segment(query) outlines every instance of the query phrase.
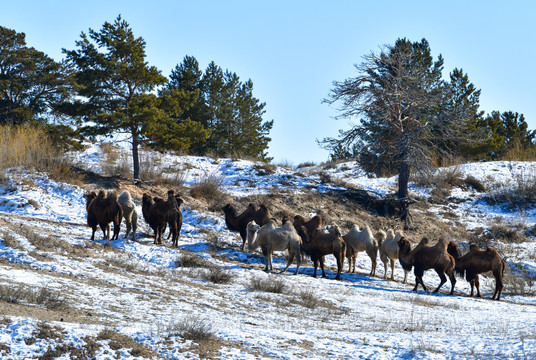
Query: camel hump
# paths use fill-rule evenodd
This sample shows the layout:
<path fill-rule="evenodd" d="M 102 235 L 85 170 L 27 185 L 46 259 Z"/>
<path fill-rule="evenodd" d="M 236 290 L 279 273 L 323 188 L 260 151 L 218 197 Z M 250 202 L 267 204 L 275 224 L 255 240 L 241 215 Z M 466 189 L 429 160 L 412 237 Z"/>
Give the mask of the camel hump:
<path fill-rule="evenodd" d="M 108 194 L 107 198 L 111 200 L 113 200 L 117 201 L 118 199 L 118 195 L 116 191 L 110 191 Z"/>
<path fill-rule="evenodd" d="M 98 191 L 97 198 L 102 199 L 104 199 L 106 196 L 106 194 L 104 190 L 102 189 L 101 189 Z"/>
<path fill-rule="evenodd" d="M 131 201 L 132 199 L 130 192 L 128 190 L 124 190 L 119 196 L 119 199 L 125 202 Z"/>

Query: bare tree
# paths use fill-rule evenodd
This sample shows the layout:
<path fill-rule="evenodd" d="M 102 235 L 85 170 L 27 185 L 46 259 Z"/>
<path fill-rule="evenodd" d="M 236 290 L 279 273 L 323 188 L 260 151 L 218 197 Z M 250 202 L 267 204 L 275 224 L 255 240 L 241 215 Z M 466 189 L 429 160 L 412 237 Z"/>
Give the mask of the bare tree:
<path fill-rule="evenodd" d="M 356 67 L 358 75 L 340 82 L 335 82 L 329 97 L 325 102 L 338 105 L 339 114 L 337 118 L 353 118 L 360 117 L 360 123 L 354 125 L 348 130 L 340 132 L 340 138 L 326 138 L 320 143 L 328 149 L 345 148 L 357 148 L 361 155 L 358 159 L 362 165 L 380 164 L 391 164 L 398 169 L 398 200 L 408 199 L 408 184 L 411 171 L 428 166 L 437 152 L 448 152 L 452 144 L 467 136 L 463 134 L 468 117 L 463 115 L 460 107 L 453 103 L 453 90 L 448 83 L 442 80 L 443 59 L 440 54 L 437 61 L 433 61 L 428 43 L 424 38 L 421 42 L 412 43 L 405 39 L 398 39 L 394 46 L 389 45 L 382 48 L 379 54 L 372 52 L 364 57 L 364 61 Z M 407 218 L 407 208 L 403 208 L 403 212 Z"/>

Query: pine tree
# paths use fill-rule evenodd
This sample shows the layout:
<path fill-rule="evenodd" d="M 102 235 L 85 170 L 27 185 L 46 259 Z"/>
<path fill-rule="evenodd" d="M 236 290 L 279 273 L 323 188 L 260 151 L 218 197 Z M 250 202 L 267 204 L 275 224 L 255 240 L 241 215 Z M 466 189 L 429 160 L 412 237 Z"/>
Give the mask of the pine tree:
<path fill-rule="evenodd" d="M 205 141 L 198 142 L 192 145 L 192 150 L 199 154 L 210 153 L 221 156 L 244 156 L 268 160 L 266 151 L 268 144 L 271 139 L 267 136 L 273 125 L 273 121 L 263 121 L 265 103 L 261 103 L 253 95 L 253 84 L 251 80 L 243 83 L 235 72 L 224 71 L 213 62 L 210 62 L 202 76 L 197 62 L 192 56 L 186 56 L 181 64 L 177 65 L 170 78 L 172 78 L 167 88 L 173 88 L 200 92 L 199 100 L 188 110 L 184 112 L 183 116 L 203 125 L 211 133 Z"/>
<path fill-rule="evenodd" d="M 77 50 L 64 50 L 68 60 L 76 69 L 75 78 L 78 94 L 82 99 L 63 109 L 77 117 L 81 133 L 92 138 L 101 135 L 125 134 L 131 143 L 133 159 L 133 177 L 139 180 L 139 146 L 143 143 L 155 144 L 156 140 L 161 139 L 169 146 L 177 144 L 169 138 L 180 132 L 175 120 L 193 100 L 193 96 L 176 91 L 172 92 L 161 92 L 158 96 L 153 92 L 157 87 L 165 84 L 167 80 L 156 67 L 148 65 L 145 60 L 145 41 L 140 37 L 136 38 L 128 23 L 119 16 L 113 23 L 105 22 L 100 31 L 89 30 L 89 34 L 81 33 L 81 39 L 76 42 Z"/>
<path fill-rule="evenodd" d="M 349 148 L 353 143 L 368 151 L 359 160 L 367 167 L 379 163 L 396 165 L 398 172 L 398 199 L 407 199 L 410 171 L 431 161 L 429 143 L 440 124 L 444 127 L 451 125 L 451 117 L 437 117 L 437 109 L 441 104 L 445 95 L 445 83 L 440 79 L 444 61 L 440 55 L 437 61 L 433 60 L 428 42 L 424 39 L 420 42 L 412 43 L 405 39 L 398 39 L 393 46 L 387 46 L 378 54 L 373 53 L 364 57 L 365 61 L 357 68 L 359 75 L 341 82 L 335 82 L 329 98 L 325 101 L 331 104 L 339 104 L 340 118 L 362 117 L 359 125 L 355 125 L 349 130 L 341 132 L 340 139 L 324 139 L 323 144 L 329 148 L 334 148 L 339 145 Z"/>
<path fill-rule="evenodd" d="M 63 64 L 56 62 L 44 53 L 26 45 L 25 34 L 0 26 L 0 124 L 21 124 L 36 121 L 42 123 L 47 123 L 47 118 L 51 116 L 57 104 L 69 97 L 70 93 L 69 82 L 67 78 L 67 72 Z"/>

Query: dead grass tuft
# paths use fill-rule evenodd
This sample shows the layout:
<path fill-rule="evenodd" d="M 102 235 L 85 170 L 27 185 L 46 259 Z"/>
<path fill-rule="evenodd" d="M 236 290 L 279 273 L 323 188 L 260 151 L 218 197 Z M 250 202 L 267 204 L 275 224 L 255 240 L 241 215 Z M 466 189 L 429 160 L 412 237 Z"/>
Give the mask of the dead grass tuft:
<path fill-rule="evenodd" d="M 0 301 L 16 304 L 27 303 L 37 305 L 43 305 L 48 309 L 57 309 L 66 305 L 65 300 L 59 297 L 59 295 L 45 287 L 34 289 L 20 285 L 15 287 L 10 285 L 0 285 Z"/>
<path fill-rule="evenodd" d="M 185 339 L 194 341 L 201 342 L 213 339 L 215 337 L 215 333 L 212 327 L 212 323 L 207 319 L 202 318 L 196 315 L 188 315 L 181 320 L 173 323 L 168 327 L 167 331 L 168 337 L 179 336 Z"/>
<path fill-rule="evenodd" d="M 286 284 L 284 280 L 280 277 L 271 276 L 265 277 L 261 277 L 253 276 L 250 281 L 249 289 L 253 291 L 261 291 L 275 293 L 282 293 L 286 288 Z"/>

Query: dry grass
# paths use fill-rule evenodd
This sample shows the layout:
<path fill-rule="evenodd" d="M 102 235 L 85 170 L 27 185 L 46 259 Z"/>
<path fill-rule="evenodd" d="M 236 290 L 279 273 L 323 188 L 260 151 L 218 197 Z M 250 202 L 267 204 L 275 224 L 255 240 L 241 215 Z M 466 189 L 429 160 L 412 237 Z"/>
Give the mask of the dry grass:
<path fill-rule="evenodd" d="M 261 291 L 275 293 L 283 293 L 287 286 L 284 280 L 280 277 L 270 276 L 266 278 L 262 277 L 253 276 L 250 281 L 249 289 L 253 291 Z"/>
<path fill-rule="evenodd" d="M 197 199 L 201 199 L 209 203 L 217 202 L 224 197 L 222 186 L 225 179 L 222 175 L 219 175 L 215 173 L 207 173 L 197 179 L 190 189 L 190 194 L 193 198 Z"/>
<path fill-rule="evenodd" d="M 516 175 L 508 185 L 500 184 L 496 184 L 488 193 L 483 196 L 483 199 L 492 205 L 500 205 L 510 210 L 523 211 L 532 208 L 536 205 L 536 174 L 523 174 L 521 175 Z"/>
<path fill-rule="evenodd" d="M 219 267 L 213 266 L 208 269 L 208 271 L 204 273 L 202 277 L 206 280 L 211 282 L 215 284 L 227 284 L 232 283 L 233 279 L 233 274 L 230 270 Z"/>
<path fill-rule="evenodd" d="M 0 285 L 0 301 L 16 304 L 27 303 L 37 305 L 43 305 L 48 309 L 56 309 L 66 306 L 65 300 L 59 297 L 59 295 L 51 291 L 45 287 L 37 289 L 28 288 L 24 286 Z"/>
<path fill-rule="evenodd" d="M 173 323 L 166 329 L 166 331 L 169 337 L 174 336 L 179 336 L 185 339 L 195 341 L 197 342 L 210 340 L 215 337 L 215 333 L 212 327 L 211 323 L 208 319 L 204 319 L 196 315 L 188 315 L 181 320 Z"/>
<path fill-rule="evenodd" d="M 254 168 L 258 176 L 266 176 L 274 174 L 277 168 L 276 166 L 271 164 L 266 163 L 262 163 L 260 164 L 256 164 L 255 163 Z"/>
<path fill-rule="evenodd" d="M 82 177 L 78 172 L 74 171 L 72 165 L 57 146 L 52 142 L 44 130 L 38 128 L 27 126 L 0 126 L 0 169 L 4 170 L 6 169 L 20 167 L 46 172 L 54 179 L 59 181 L 77 184 L 82 183 Z"/>

